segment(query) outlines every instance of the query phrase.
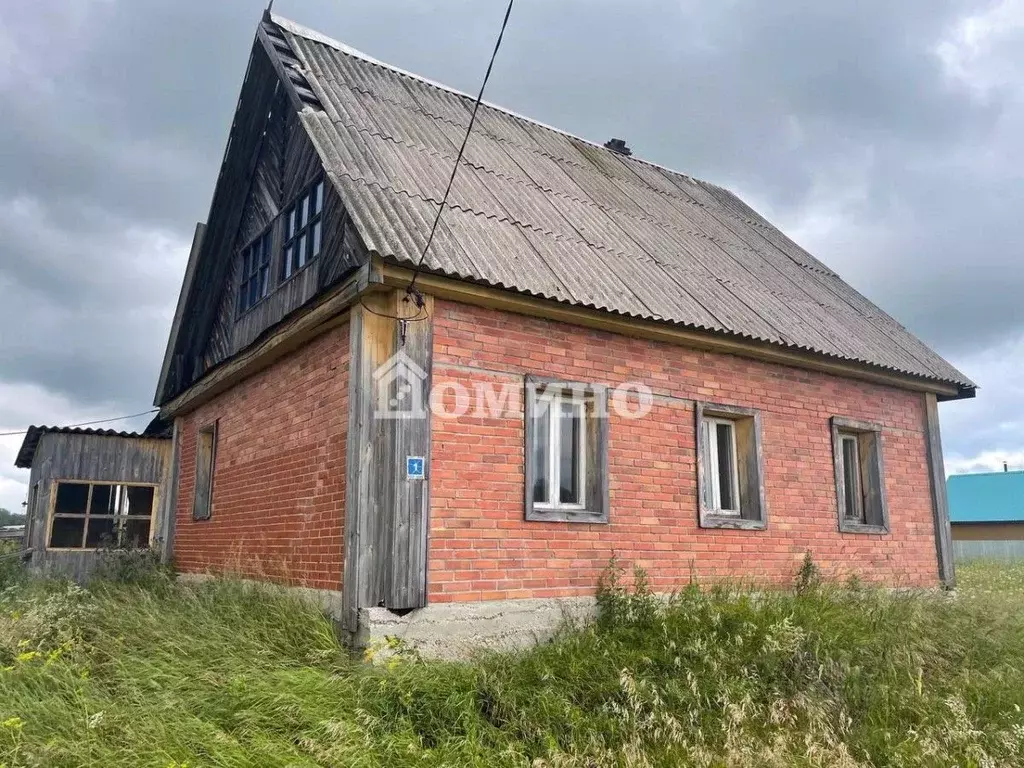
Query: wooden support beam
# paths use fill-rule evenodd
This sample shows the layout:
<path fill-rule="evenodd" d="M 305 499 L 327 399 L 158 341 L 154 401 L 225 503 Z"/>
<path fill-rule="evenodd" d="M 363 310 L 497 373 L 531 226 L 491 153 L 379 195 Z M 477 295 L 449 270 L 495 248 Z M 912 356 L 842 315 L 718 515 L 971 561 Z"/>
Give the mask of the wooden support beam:
<path fill-rule="evenodd" d="M 164 563 L 172 562 L 173 557 L 174 538 L 176 526 L 176 512 L 178 493 L 178 486 L 180 475 L 180 419 L 174 421 L 170 450 L 165 469 L 164 492 L 161 496 L 161 505 L 158 520 L 158 535 L 161 540 L 160 560 Z"/>
<path fill-rule="evenodd" d="M 937 399 L 934 394 L 925 394 L 927 455 L 932 498 L 933 515 L 939 579 L 944 586 L 951 589 L 955 587 L 956 583 L 952 538 L 939 421 Z"/>
<path fill-rule="evenodd" d="M 375 606 L 402 609 L 421 607 L 426 603 L 426 562 L 429 498 L 429 371 L 431 352 L 430 300 L 425 319 L 404 324 L 396 319 L 411 314 L 401 292 L 393 291 L 365 294 L 350 312 L 349 418 L 346 476 L 345 553 L 343 580 L 343 627 L 352 633 L 358 630 L 358 610 Z M 423 457 L 427 477 L 420 480 L 406 478 L 406 457 Z M 423 418 L 394 417 L 409 402 L 420 403 L 427 409 Z M 410 366 L 418 367 L 426 376 L 408 376 Z M 391 399 L 401 391 L 405 396 L 391 408 Z M 401 388 L 410 384 L 416 391 Z"/>

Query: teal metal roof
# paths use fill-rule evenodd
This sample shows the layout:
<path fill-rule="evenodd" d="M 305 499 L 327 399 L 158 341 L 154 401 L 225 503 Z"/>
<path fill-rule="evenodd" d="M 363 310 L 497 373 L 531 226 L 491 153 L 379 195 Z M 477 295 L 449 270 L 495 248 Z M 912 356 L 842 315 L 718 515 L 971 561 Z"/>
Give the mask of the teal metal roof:
<path fill-rule="evenodd" d="M 982 522 L 1024 522 L 1024 471 L 951 475 L 947 480 L 948 499 L 951 523 Z"/>

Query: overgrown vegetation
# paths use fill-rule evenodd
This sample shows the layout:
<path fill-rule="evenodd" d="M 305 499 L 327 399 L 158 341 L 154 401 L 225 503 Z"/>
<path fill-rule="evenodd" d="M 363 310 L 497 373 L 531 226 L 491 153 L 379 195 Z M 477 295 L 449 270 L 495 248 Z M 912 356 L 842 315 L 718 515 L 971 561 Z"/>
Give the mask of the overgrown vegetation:
<path fill-rule="evenodd" d="M 59 583 L 26 582 L 7 588 L 0 599 L 0 763 L 6 766 L 387 766 L 563 766 L 1024 765 L 1024 590 L 991 592 L 988 580 L 1007 569 L 982 565 L 960 569 L 963 588 L 956 599 L 824 586 L 809 566 L 787 594 L 689 587 L 667 603 L 649 594 L 641 571 L 632 580 L 613 570 L 604 579 L 599 622 L 566 632 L 552 643 L 519 654 L 486 655 L 466 664 L 421 661 L 415 654 L 396 654 L 383 666 L 352 660 L 338 644 L 329 622 L 312 609 L 280 593 L 222 580 L 191 588 L 164 578 L 154 587 L 100 580 L 85 589 Z M 1015 565 L 1011 582 L 1024 586 L 1024 568 Z"/>

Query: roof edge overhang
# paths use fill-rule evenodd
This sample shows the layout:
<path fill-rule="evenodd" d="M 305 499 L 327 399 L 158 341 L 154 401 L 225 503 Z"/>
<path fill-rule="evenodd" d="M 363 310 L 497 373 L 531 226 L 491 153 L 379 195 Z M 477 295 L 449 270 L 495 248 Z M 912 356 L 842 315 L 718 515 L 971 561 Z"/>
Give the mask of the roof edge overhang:
<path fill-rule="evenodd" d="M 303 344 L 339 325 L 347 316 L 347 311 L 364 293 L 382 288 L 382 281 L 379 270 L 375 270 L 369 261 L 358 268 L 332 290 L 312 302 L 299 307 L 279 322 L 267 329 L 249 345 L 209 370 L 199 379 L 178 395 L 161 406 L 159 417 L 167 419 L 186 414 L 248 377 L 269 366 L 274 362 Z"/>
<path fill-rule="evenodd" d="M 671 343 L 856 379 L 919 392 L 934 394 L 939 401 L 974 398 L 976 387 L 957 382 L 940 381 L 858 361 L 848 360 L 810 351 L 793 349 L 732 334 L 693 328 L 675 322 L 644 319 L 603 309 L 587 307 L 431 272 L 420 271 L 415 282 L 423 291 L 441 298 L 604 330 L 625 335 Z M 385 286 L 407 287 L 412 281 L 415 270 L 373 254 L 375 265 Z"/>
<path fill-rule="evenodd" d="M 14 467 L 28 470 L 32 467 L 36 451 L 42 437 L 48 434 L 55 434 L 74 435 L 92 437 L 108 437 L 124 439 L 155 440 L 169 440 L 171 436 L 159 434 L 150 434 L 103 429 L 70 427 L 53 427 L 42 425 L 38 426 L 32 425 L 27 430 L 21 446 L 16 456 Z"/>

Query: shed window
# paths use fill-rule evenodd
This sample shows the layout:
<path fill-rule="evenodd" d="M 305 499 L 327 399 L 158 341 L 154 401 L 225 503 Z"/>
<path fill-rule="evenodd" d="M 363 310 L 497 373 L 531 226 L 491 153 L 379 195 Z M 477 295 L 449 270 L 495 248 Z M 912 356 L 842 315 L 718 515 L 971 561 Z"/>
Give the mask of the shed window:
<path fill-rule="evenodd" d="M 585 522 L 607 522 L 607 441 L 606 394 L 604 388 L 581 384 L 543 383 L 528 382 L 526 402 L 526 516 L 528 520 L 563 520 Z"/>
<path fill-rule="evenodd" d="M 209 520 L 212 515 L 212 500 L 213 482 L 216 457 L 217 425 L 215 422 L 197 430 L 195 484 L 193 506 L 193 520 Z"/>
<path fill-rule="evenodd" d="M 284 214 L 284 239 L 281 280 L 286 280 L 319 255 L 322 245 L 322 224 L 325 189 L 323 179 L 319 179 L 300 195 Z"/>
<path fill-rule="evenodd" d="M 698 475 L 697 479 L 701 527 L 717 528 L 728 527 L 754 529 L 765 528 L 767 520 L 762 470 L 760 413 L 752 409 L 735 406 L 698 403 L 696 409 L 698 453 Z"/>
<path fill-rule="evenodd" d="M 834 416 L 832 422 L 833 450 L 834 457 L 839 525 L 840 531 L 858 533 L 887 533 L 889 528 L 882 458 L 881 426 Z"/>
<path fill-rule="evenodd" d="M 268 295 L 272 240 L 271 231 L 266 231 L 242 251 L 241 257 L 242 263 L 238 297 L 238 313 L 244 312 Z"/>
<path fill-rule="evenodd" d="M 48 541 L 48 549 L 94 549 L 108 546 L 144 548 L 150 546 L 153 524 L 155 487 L 151 485 L 137 485 L 64 481 L 56 481 Z"/>

